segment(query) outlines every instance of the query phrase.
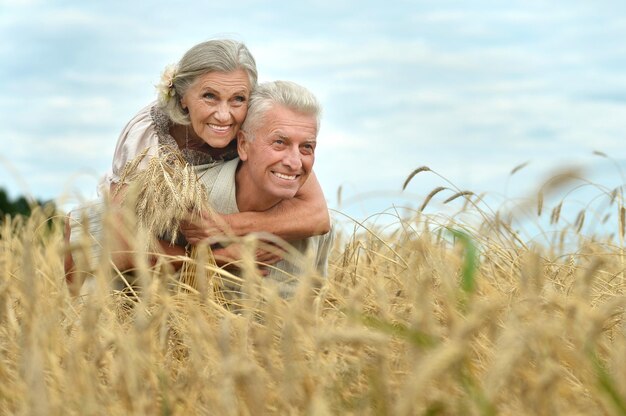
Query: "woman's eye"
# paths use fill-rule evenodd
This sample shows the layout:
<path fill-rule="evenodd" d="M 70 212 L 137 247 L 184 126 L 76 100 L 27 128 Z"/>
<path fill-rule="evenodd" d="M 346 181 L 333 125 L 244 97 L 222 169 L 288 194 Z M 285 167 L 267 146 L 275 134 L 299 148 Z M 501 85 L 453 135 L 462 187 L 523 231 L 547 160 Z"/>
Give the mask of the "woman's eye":
<path fill-rule="evenodd" d="M 236 96 L 235 98 L 234 96 L 234 101 L 241 103 L 242 103 L 246 101 L 246 97 L 244 96 Z"/>
<path fill-rule="evenodd" d="M 215 94 L 208 92 L 203 94 L 203 98 L 208 99 L 214 99 L 216 98 Z"/>

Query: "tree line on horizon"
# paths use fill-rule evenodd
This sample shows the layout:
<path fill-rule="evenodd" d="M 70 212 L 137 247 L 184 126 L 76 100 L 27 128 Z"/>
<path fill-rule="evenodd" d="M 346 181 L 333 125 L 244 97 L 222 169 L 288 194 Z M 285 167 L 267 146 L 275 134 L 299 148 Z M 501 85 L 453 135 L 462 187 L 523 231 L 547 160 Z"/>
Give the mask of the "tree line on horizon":
<path fill-rule="evenodd" d="M 6 191 L 2 188 L 0 188 L 0 223 L 7 214 L 10 217 L 14 217 L 20 215 L 26 217 L 30 216 L 34 206 L 41 206 L 51 203 L 48 201 L 41 201 L 37 200 L 30 202 L 25 196 L 20 196 L 15 199 L 11 199 Z"/>

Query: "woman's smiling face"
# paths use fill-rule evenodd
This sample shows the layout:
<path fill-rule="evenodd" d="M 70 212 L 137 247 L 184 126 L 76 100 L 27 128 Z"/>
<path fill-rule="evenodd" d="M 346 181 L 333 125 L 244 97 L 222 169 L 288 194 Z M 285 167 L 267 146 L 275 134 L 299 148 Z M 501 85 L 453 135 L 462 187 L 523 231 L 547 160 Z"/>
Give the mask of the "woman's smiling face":
<path fill-rule="evenodd" d="M 246 116 L 248 107 L 248 100 L 251 93 L 248 74 L 242 69 L 231 72 L 210 72 L 198 77 L 196 81 L 191 85 L 181 100 L 182 107 L 188 110 L 191 124 L 190 138 L 201 140 L 214 148 L 224 148 L 234 139 Z"/>

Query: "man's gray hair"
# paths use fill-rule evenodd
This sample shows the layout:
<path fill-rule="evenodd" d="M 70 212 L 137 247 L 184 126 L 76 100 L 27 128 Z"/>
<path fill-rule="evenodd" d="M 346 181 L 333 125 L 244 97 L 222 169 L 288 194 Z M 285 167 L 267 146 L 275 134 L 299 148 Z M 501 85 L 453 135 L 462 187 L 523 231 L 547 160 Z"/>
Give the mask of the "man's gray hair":
<path fill-rule="evenodd" d="M 243 124 L 242 129 L 247 133 L 245 137 L 249 140 L 254 140 L 254 133 L 258 128 L 262 126 L 266 113 L 275 105 L 280 105 L 296 112 L 314 116 L 316 119 L 317 129 L 319 130 L 321 111 L 321 107 L 316 97 L 307 89 L 293 82 L 279 80 L 259 84 L 250 96 L 247 116 Z"/>
<path fill-rule="evenodd" d="M 255 60 L 247 48 L 243 43 L 229 39 L 219 39 L 217 40 L 210 40 L 196 45 L 189 49 L 179 61 L 173 80 L 174 95 L 165 100 L 159 96 L 159 105 L 174 123 L 185 125 L 190 125 L 189 113 L 183 109 L 180 101 L 189 88 L 200 76 L 212 72 L 231 72 L 243 69 L 247 74 L 252 92 L 257 86 L 257 70 Z"/>

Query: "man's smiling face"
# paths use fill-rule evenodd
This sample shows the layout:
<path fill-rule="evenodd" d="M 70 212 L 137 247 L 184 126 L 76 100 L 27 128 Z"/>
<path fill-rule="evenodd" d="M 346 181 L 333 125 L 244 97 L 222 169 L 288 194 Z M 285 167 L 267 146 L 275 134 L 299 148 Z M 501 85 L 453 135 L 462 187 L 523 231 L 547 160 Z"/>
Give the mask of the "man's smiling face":
<path fill-rule="evenodd" d="M 317 121 L 315 116 L 297 112 L 280 105 L 274 105 L 264 114 L 262 125 L 253 132 L 240 133 L 238 152 L 248 172 L 248 177 L 254 185 L 255 192 L 259 193 L 256 197 L 265 201 L 289 199 L 294 197 L 301 187 L 306 181 L 314 164 L 317 130 Z M 251 141 L 243 137 L 250 134 L 254 137 Z"/>

